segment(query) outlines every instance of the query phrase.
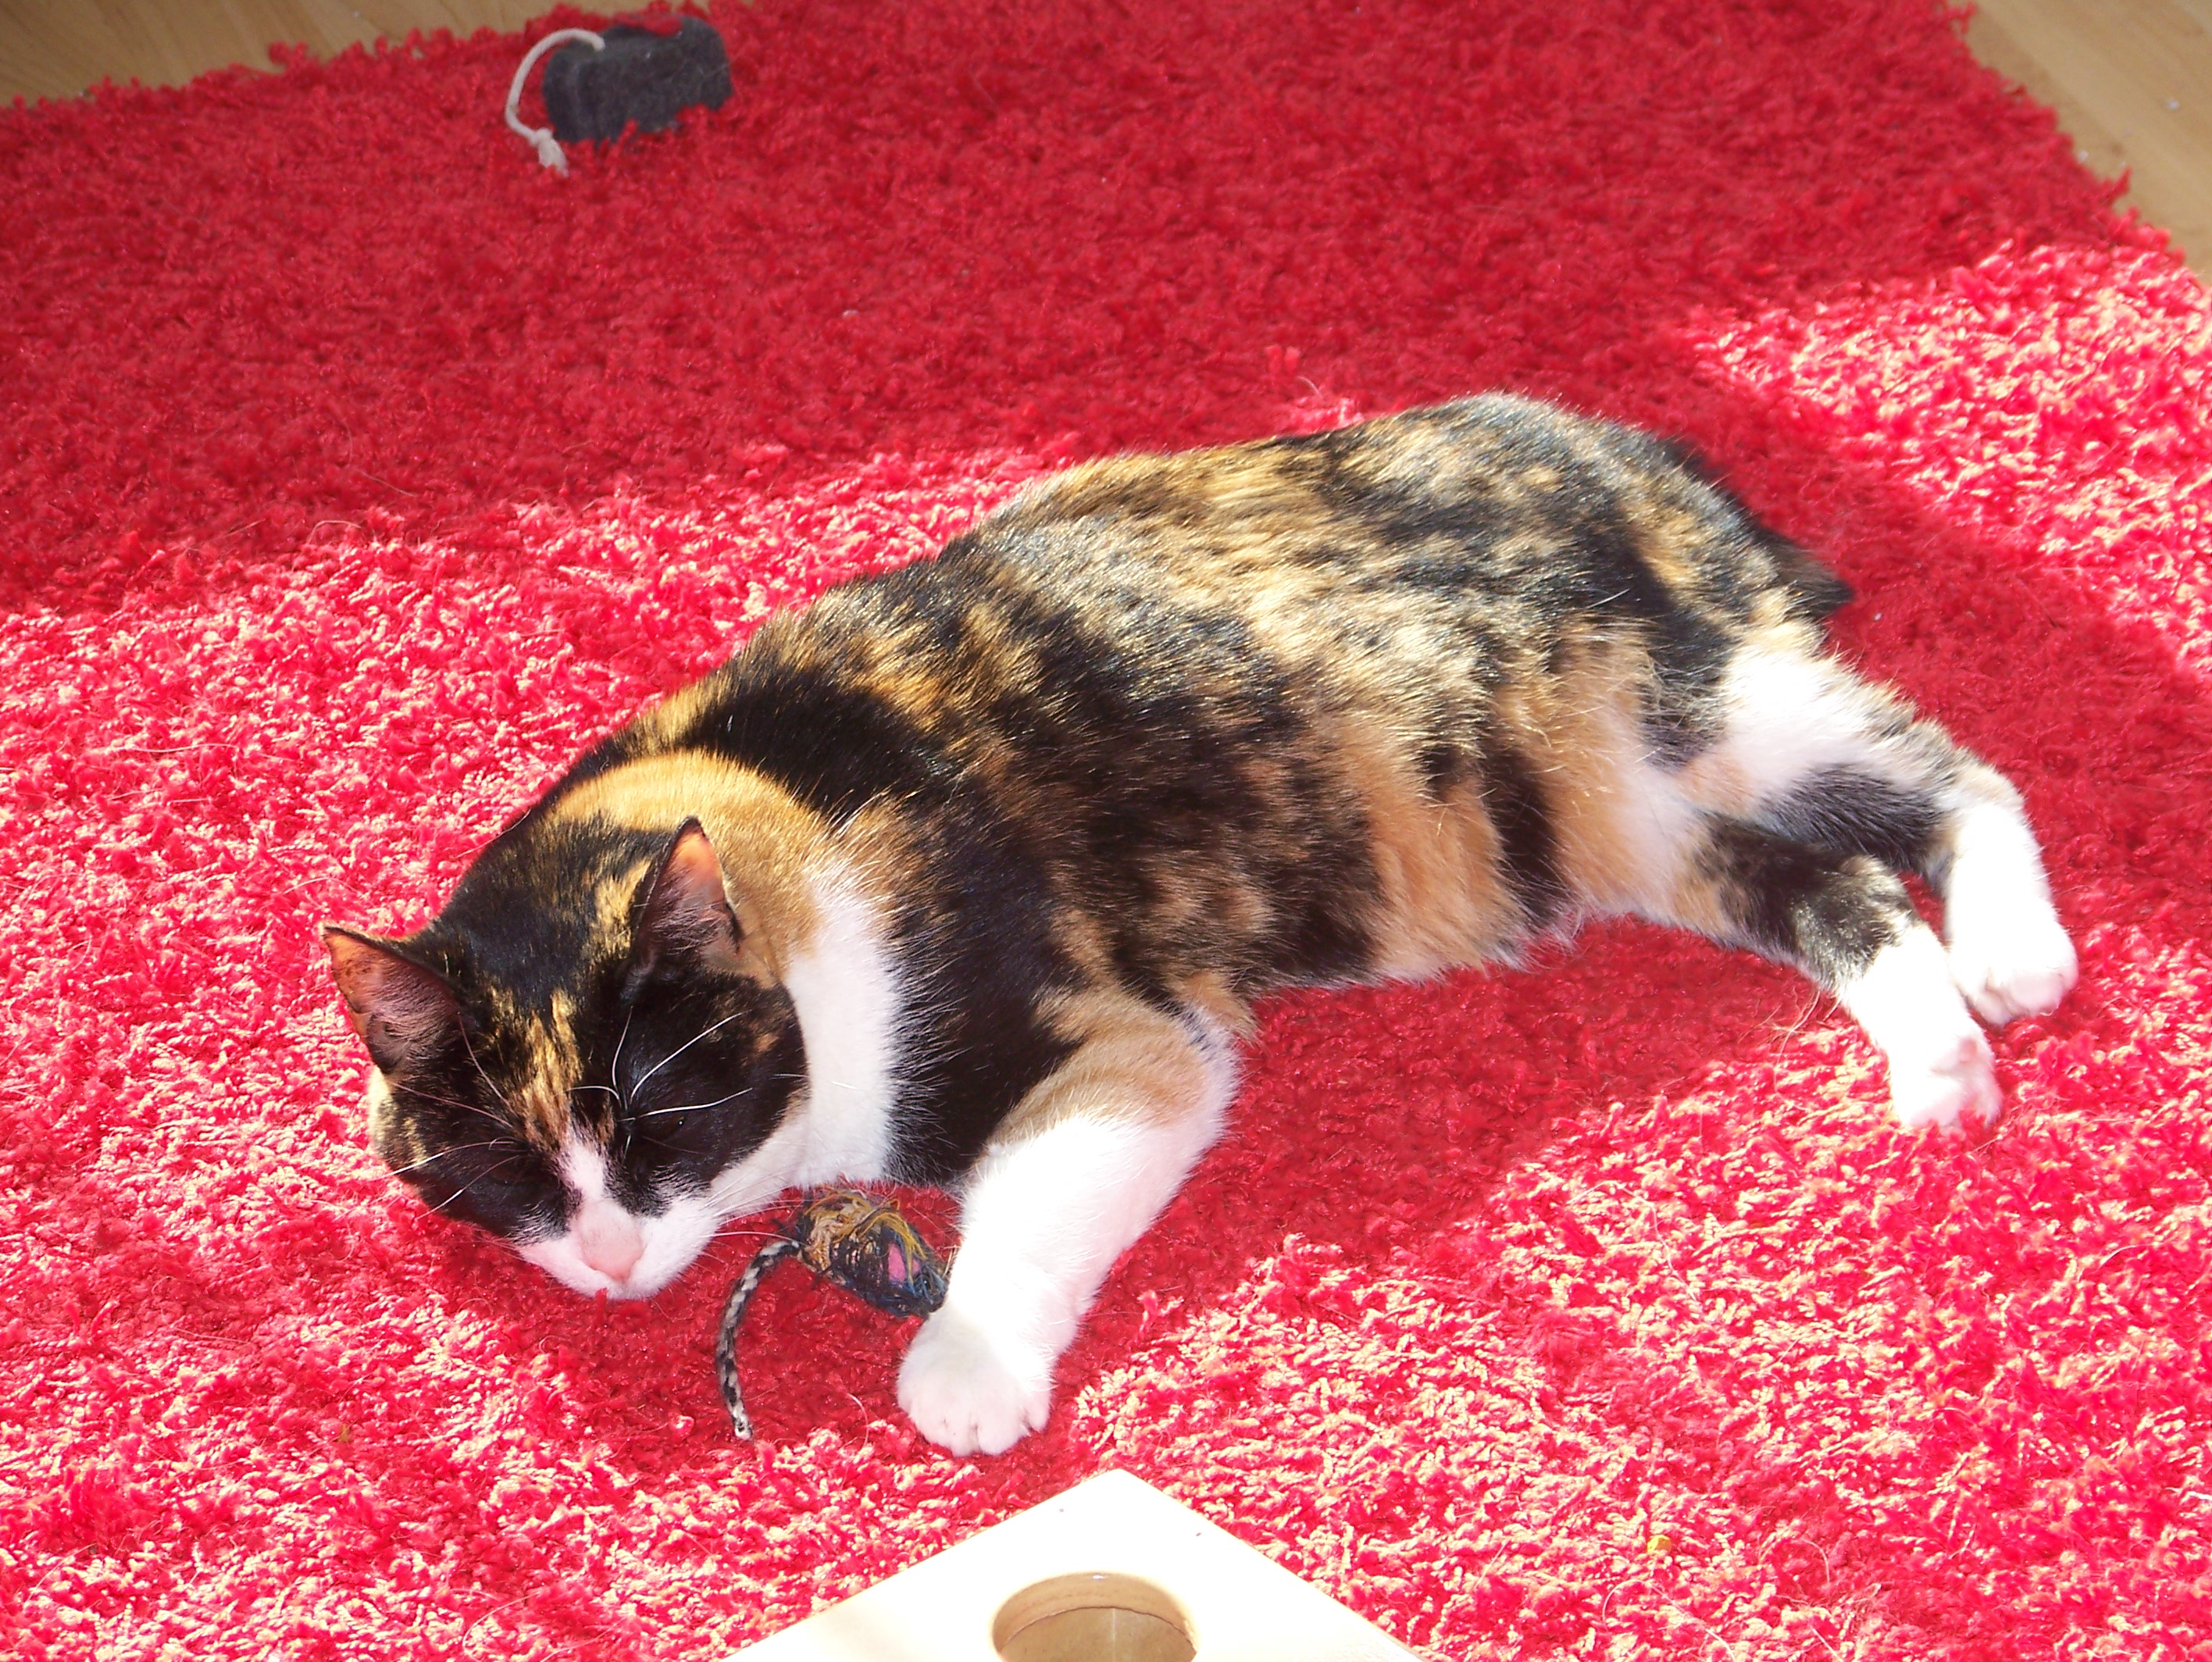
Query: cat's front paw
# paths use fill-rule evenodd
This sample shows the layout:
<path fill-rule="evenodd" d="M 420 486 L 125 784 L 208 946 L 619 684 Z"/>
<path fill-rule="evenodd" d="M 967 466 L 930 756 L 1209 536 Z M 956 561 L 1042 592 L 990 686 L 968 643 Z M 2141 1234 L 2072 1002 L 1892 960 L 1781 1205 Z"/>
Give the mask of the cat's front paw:
<path fill-rule="evenodd" d="M 900 1370 L 897 1401 L 922 1435 L 954 1454 L 998 1454 L 1046 1422 L 1052 1395 L 1052 1359 L 1005 1337 L 994 1335 L 955 1310 L 945 1309 L 931 1317 L 910 1345 Z"/>

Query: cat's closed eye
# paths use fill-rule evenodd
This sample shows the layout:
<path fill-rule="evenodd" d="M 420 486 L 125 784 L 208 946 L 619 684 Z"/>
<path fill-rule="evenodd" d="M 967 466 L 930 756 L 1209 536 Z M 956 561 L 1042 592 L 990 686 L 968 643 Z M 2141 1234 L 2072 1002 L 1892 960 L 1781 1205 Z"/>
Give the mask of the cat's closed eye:
<path fill-rule="evenodd" d="M 432 1210 L 465 1219 L 504 1236 L 515 1237 L 531 1229 L 555 1227 L 558 1216 L 560 1185 L 540 1157 L 519 1138 L 501 1138 L 451 1145 L 411 1164 L 399 1174 L 413 1184 Z"/>

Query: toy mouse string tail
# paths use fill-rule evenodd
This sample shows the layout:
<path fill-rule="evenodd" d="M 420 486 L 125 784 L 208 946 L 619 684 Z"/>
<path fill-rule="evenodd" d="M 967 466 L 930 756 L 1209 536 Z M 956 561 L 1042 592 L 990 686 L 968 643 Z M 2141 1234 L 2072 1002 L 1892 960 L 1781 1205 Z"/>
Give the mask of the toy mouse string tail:
<path fill-rule="evenodd" d="M 570 28 L 553 31 L 537 42 L 524 57 L 512 81 L 505 107 L 506 124 L 532 147 L 542 165 L 565 175 L 568 170 L 565 155 L 550 128 L 529 128 L 519 118 L 519 102 L 530 70 L 550 49 L 571 41 L 587 41 L 595 50 L 605 51 L 605 43 L 602 36 L 589 30 Z"/>
<path fill-rule="evenodd" d="M 769 1240 L 755 1256 L 732 1290 L 725 1307 L 718 1334 L 714 1355 L 718 1380 L 736 1437 L 750 1441 L 755 1434 L 743 1402 L 736 1362 L 736 1336 L 746 1311 L 766 1273 L 782 1259 L 798 1252 L 798 1243 L 787 1236 L 778 1236 Z"/>

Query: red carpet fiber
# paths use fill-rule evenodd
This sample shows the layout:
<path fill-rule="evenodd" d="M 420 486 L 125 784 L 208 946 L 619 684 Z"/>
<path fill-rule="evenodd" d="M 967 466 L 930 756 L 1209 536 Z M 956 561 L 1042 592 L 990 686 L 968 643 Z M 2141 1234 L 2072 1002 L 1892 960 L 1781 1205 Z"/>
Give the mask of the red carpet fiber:
<path fill-rule="evenodd" d="M 2212 731 L 2207 294 L 1921 0 L 761 0 L 719 10 L 741 90 L 726 111 L 550 175 L 498 119 L 521 40 L 483 36 L 0 113 L 0 1650 L 35 1658 L 715 1659 L 1109 1465 L 1146 1477 L 1432 1658 L 2212 1658 L 2207 1493 Z M 995 1461 L 945 1459 L 909 1433 L 891 1395 L 903 1328 L 787 1272 L 757 1307 L 747 1378 L 764 1441 L 732 1444 L 708 1359 L 740 1239 L 645 1306 L 583 1302 L 404 1196 L 365 1147 L 359 1056 L 325 978 L 319 920 L 409 928 L 577 748 L 828 582 L 919 555 L 1023 481 L 1082 455 L 1307 428 L 1490 386 L 1539 392 L 1689 438 L 1756 506 L 1860 585 L 1840 637 L 2022 785 L 2085 970 L 2064 1010 L 1997 1040 L 2009 1119 L 1963 1148 L 1892 1131 L 1869 1046 L 1792 975 L 1654 930 L 1613 926 L 1527 970 L 1271 1007 L 1229 1138 L 1107 1284 L 1045 1433 Z"/>

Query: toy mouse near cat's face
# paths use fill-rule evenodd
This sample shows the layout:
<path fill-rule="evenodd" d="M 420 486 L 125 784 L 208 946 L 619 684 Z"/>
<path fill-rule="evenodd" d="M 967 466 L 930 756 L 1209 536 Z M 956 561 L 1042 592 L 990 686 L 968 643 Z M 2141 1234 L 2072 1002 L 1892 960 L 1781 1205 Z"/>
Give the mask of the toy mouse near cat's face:
<path fill-rule="evenodd" d="M 2075 965 L 2013 788 L 1942 731 L 1826 654 L 1820 625 L 1848 591 L 1652 439 L 1521 400 L 1490 397 L 1301 439 L 1084 467 L 1031 488 L 927 562 L 848 586 L 767 624 L 731 663 L 605 741 L 483 853 L 431 925 L 398 941 L 335 926 L 325 933 L 349 1019 L 372 1055 L 371 1131 L 379 1151 L 434 1209 L 482 1225 L 578 1292 L 646 1296 L 689 1265 L 722 1222 L 795 1187 L 886 1180 L 958 1188 L 963 1236 L 945 1301 L 908 1350 L 898 1394 L 921 1431 L 955 1452 L 997 1452 L 1045 1422 L 1055 1364 L 1108 1269 L 1172 1195 L 1220 1128 L 1252 1000 L 1275 987 L 1413 976 L 1506 958 L 1591 916 L 1632 913 L 1692 929 L 1796 967 L 1838 998 L 1885 1056 L 1900 1119 L 1949 1131 L 2000 1107 L 1980 1027 L 2056 1006 Z M 1943 897 L 1944 939 L 1919 920 L 1903 873 Z"/>

